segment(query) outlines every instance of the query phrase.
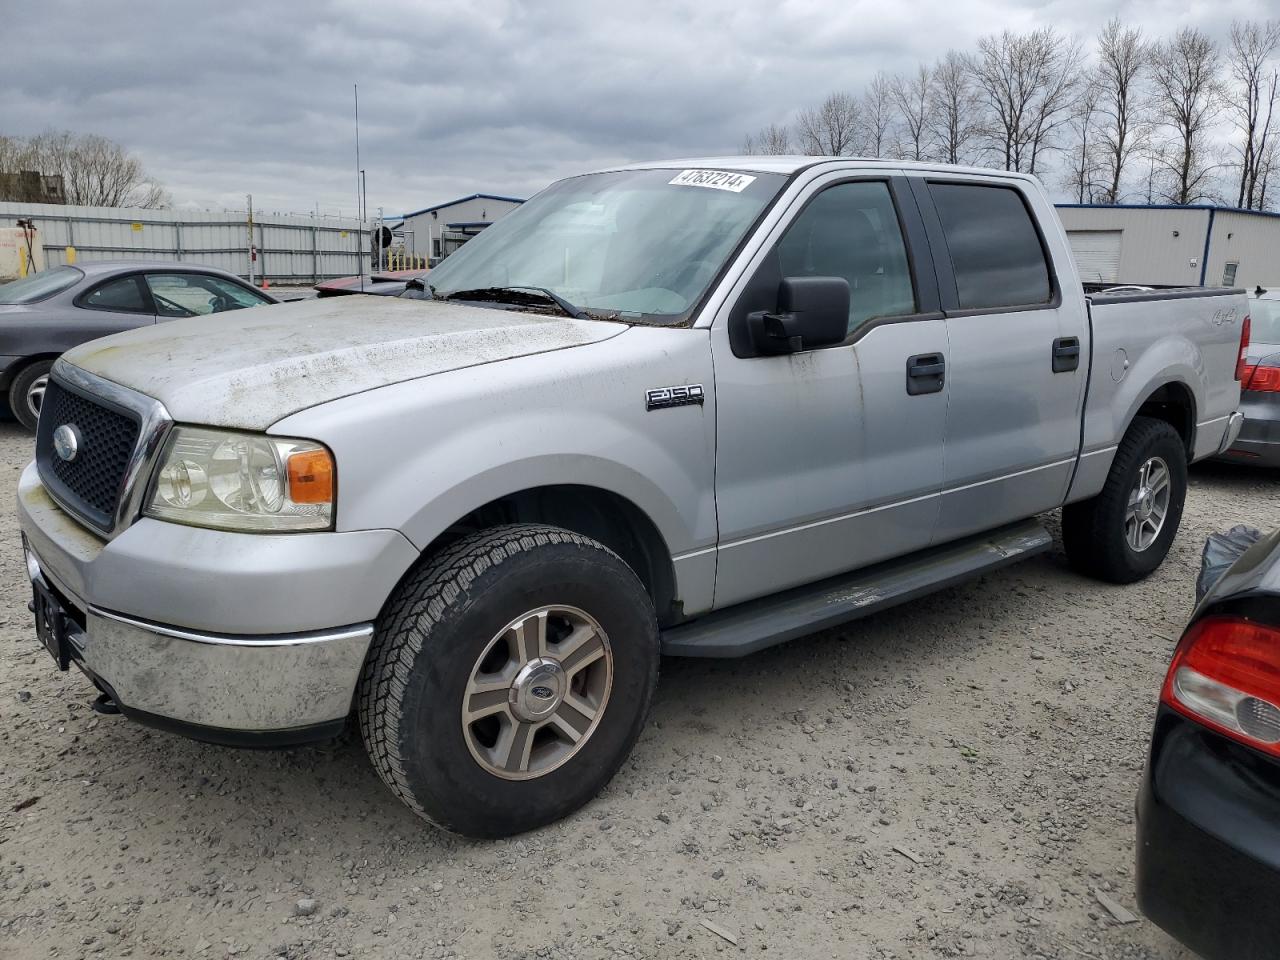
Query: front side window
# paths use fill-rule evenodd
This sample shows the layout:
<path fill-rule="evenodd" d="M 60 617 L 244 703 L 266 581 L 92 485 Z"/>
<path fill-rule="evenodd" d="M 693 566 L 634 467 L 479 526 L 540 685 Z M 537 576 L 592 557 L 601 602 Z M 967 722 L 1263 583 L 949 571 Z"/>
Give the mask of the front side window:
<path fill-rule="evenodd" d="M 917 309 L 905 243 L 888 185 L 883 182 L 850 182 L 829 187 L 816 196 L 797 217 L 777 246 L 778 266 L 783 277 L 839 277 L 847 280 L 850 288 L 849 334 L 874 318 L 910 315 Z"/>
<path fill-rule="evenodd" d="M 578 308 L 624 319 L 672 324 L 687 321 L 700 298 L 757 218 L 787 180 L 779 174 L 702 170 L 648 169 L 609 172 L 578 177 L 556 183 L 489 227 L 448 257 L 427 279 L 436 297 L 466 298 L 467 291 L 517 287 L 543 287 Z"/>
<path fill-rule="evenodd" d="M 197 274 L 162 273 L 148 275 L 146 281 L 155 301 L 158 315 L 165 317 L 184 317 L 222 312 L 260 305 L 271 302 L 256 292 L 219 277 Z"/>
<path fill-rule="evenodd" d="M 932 182 L 928 187 L 939 216 L 950 255 L 961 310 L 1041 305 L 1050 302 L 1052 290 L 1048 262 L 1031 214 L 1018 191 L 1008 187 Z"/>
<path fill-rule="evenodd" d="M 84 306 L 94 309 L 136 313 L 150 313 L 151 309 L 140 286 L 138 276 L 129 276 L 109 281 L 98 286 L 85 295 L 82 302 Z"/>

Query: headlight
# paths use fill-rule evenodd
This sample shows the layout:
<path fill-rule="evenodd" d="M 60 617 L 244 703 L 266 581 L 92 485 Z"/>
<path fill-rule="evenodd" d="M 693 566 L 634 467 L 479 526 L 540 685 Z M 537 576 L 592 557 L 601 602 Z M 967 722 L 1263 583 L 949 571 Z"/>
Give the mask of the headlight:
<path fill-rule="evenodd" d="M 155 518 L 204 527 L 245 531 L 296 531 L 332 528 L 335 483 L 333 457 L 325 447 L 312 441 L 190 427 L 175 427 L 168 441 L 145 513 Z"/>

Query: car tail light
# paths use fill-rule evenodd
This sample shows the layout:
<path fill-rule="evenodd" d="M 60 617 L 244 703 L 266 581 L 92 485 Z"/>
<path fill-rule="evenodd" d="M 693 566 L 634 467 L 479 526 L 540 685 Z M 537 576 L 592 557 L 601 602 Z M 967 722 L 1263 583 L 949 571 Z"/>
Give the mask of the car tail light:
<path fill-rule="evenodd" d="M 1184 635 L 1175 652 L 1165 680 L 1161 700 L 1170 707 L 1223 734 L 1269 754 L 1280 756 L 1280 630 L 1237 617 L 1209 616 L 1193 625 Z"/>
<path fill-rule="evenodd" d="M 1251 317 L 1246 315 L 1242 324 L 1238 358 L 1235 370 L 1235 380 L 1240 381 L 1244 380 L 1247 367 L 1246 357 L 1251 335 Z"/>
<path fill-rule="evenodd" d="M 1256 365 L 1249 364 L 1245 366 L 1242 381 L 1243 388 L 1247 391 L 1260 392 L 1280 392 L 1280 366 L 1258 364 Z"/>

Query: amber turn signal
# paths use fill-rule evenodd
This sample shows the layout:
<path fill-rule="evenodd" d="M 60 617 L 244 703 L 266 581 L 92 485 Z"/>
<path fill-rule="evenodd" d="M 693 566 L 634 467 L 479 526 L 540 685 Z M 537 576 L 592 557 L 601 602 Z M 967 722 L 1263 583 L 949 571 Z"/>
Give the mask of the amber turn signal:
<path fill-rule="evenodd" d="M 330 453 L 325 450 L 310 450 L 294 453 L 288 457 L 287 466 L 290 499 L 297 504 L 315 504 L 332 503 L 334 488 L 334 465 Z"/>

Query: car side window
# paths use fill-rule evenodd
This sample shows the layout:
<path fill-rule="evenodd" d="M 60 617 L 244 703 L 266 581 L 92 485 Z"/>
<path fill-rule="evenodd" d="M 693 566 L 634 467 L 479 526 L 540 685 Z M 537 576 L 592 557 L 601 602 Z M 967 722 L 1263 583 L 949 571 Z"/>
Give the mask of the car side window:
<path fill-rule="evenodd" d="M 146 281 L 155 301 L 158 315 L 173 318 L 210 314 L 270 303 L 268 299 L 249 289 L 219 277 L 198 274 L 158 273 L 147 275 Z"/>
<path fill-rule="evenodd" d="M 929 191 L 939 216 L 951 259 L 960 309 L 1000 308 L 1044 305 L 1052 299 L 1052 285 L 1047 257 L 1029 210 L 1019 191 L 1009 187 L 954 183 L 930 182 Z"/>
<path fill-rule="evenodd" d="M 128 276 L 105 282 L 91 290 L 81 299 L 81 305 L 93 309 L 151 314 L 151 308 L 144 295 L 136 276 Z"/>
<path fill-rule="evenodd" d="M 815 196 L 790 226 L 776 248 L 782 277 L 841 277 L 848 281 L 851 295 L 848 331 L 850 335 L 870 320 L 881 317 L 905 316 L 918 311 L 904 239 L 888 184 L 877 181 L 841 183 L 830 187 Z"/>

